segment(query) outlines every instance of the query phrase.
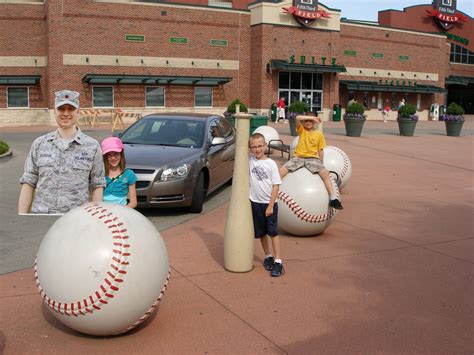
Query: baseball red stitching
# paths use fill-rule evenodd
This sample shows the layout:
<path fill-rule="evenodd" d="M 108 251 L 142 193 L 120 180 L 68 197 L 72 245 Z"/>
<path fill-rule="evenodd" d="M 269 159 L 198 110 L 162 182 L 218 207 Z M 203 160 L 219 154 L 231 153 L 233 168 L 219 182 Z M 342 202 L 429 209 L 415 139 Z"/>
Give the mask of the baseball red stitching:
<path fill-rule="evenodd" d="M 37 262 L 37 257 L 35 260 L 34 268 L 36 284 L 42 297 L 52 311 L 69 316 L 74 316 L 85 315 L 86 313 L 93 313 L 94 310 L 100 310 L 102 306 L 108 303 L 109 299 L 113 298 L 115 293 L 119 291 L 120 285 L 123 281 L 123 276 L 127 273 L 126 268 L 129 264 L 128 259 L 130 255 L 130 245 L 128 242 L 129 237 L 127 231 L 122 222 L 104 207 L 94 203 L 90 203 L 83 206 L 83 209 L 92 216 L 100 220 L 106 225 L 112 236 L 113 243 L 113 247 L 112 251 L 113 255 L 109 270 L 106 271 L 104 280 L 93 293 L 82 300 L 66 303 L 58 302 L 47 295 L 42 288 L 38 277 Z"/>
<path fill-rule="evenodd" d="M 312 223 L 320 223 L 326 221 L 330 219 L 335 215 L 336 211 L 334 208 L 329 208 L 329 212 L 324 214 L 318 215 L 313 215 L 306 212 L 290 197 L 290 195 L 280 190 L 278 194 L 278 199 L 288 206 L 291 211 L 301 220 L 305 222 Z M 337 197 L 339 200 L 340 196 L 339 190 L 335 186 L 335 177 L 330 176 L 331 181 Z"/>
<path fill-rule="evenodd" d="M 349 164 L 348 156 L 345 153 L 345 152 L 340 149 L 336 147 L 330 147 L 330 149 L 334 149 L 336 151 L 340 153 L 343 158 L 343 167 L 340 176 L 340 178 L 344 177 L 348 170 Z"/>
<path fill-rule="evenodd" d="M 122 334 L 134 328 L 143 322 L 157 309 L 158 309 L 159 305 L 164 294 L 168 287 L 170 276 L 171 269 L 169 269 L 167 277 L 164 285 L 161 291 L 159 296 L 156 300 L 145 313 L 142 317 L 141 317 L 135 322 L 124 330 L 117 333 L 114 335 Z"/>

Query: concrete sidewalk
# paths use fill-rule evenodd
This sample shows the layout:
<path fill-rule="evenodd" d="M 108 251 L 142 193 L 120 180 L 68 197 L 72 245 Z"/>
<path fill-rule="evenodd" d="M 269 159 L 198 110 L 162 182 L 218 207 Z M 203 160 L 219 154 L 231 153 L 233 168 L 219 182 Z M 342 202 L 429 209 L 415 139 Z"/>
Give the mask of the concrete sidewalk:
<path fill-rule="evenodd" d="M 324 125 L 328 144 L 342 148 L 351 159 L 353 170 L 352 177 L 342 194 L 344 209 L 330 227 L 319 237 L 300 238 L 282 235 L 282 250 L 287 275 L 272 279 L 261 265 L 263 256 L 258 243 L 252 272 L 239 274 L 227 272 L 223 267 L 223 241 L 227 204 L 162 232 L 169 254 L 173 275 L 156 317 L 138 329 L 119 337 L 98 338 L 77 333 L 59 323 L 43 304 L 34 284 L 32 270 L 28 269 L 0 276 L 0 350 L 6 354 L 39 353 L 69 353 L 262 354 L 472 354 L 474 350 L 472 338 L 474 323 L 473 278 L 474 250 L 473 121 L 467 121 L 461 137 L 446 137 L 440 122 L 417 126 L 416 137 L 399 137 L 394 123 L 366 122 L 362 138 L 345 137 L 341 121 Z M 276 127 L 282 133 L 288 133 L 283 124 Z M 274 158 L 280 163 L 284 161 L 275 151 Z M 292 137 L 284 134 L 285 143 L 291 142 Z"/>

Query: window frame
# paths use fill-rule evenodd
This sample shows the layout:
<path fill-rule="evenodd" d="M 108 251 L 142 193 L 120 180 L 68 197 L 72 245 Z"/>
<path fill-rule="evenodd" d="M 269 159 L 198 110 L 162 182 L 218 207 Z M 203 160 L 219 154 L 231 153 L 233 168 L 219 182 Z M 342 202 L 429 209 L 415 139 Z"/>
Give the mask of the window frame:
<path fill-rule="evenodd" d="M 157 85 L 155 86 L 150 86 L 146 85 L 144 90 L 145 92 L 145 107 L 148 108 L 162 108 L 166 107 L 166 87 Z M 163 91 L 163 104 L 162 106 L 150 105 L 147 104 L 147 89 L 149 88 L 154 88 L 152 89 L 161 88 Z"/>
<path fill-rule="evenodd" d="M 30 90 L 29 86 L 7 86 L 6 91 L 5 90 L 6 97 L 7 109 L 25 109 L 30 108 L 30 100 L 29 98 L 30 94 Z M 26 89 L 27 101 L 27 106 L 10 106 L 9 101 L 9 89 L 17 89 L 20 88 L 24 88 Z"/>
<path fill-rule="evenodd" d="M 115 94 L 114 90 L 114 86 L 106 85 L 93 85 L 92 88 L 91 107 L 95 109 L 111 109 L 115 108 L 115 101 L 114 94 Z M 112 106 L 95 106 L 94 103 L 94 90 L 97 88 L 111 88 L 112 90 Z"/>
<path fill-rule="evenodd" d="M 197 108 L 213 108 L 213 87 L 207 87 L 203 86 L 205 87 L 194 87 L 194 107 Z M 211 98 L 210 106 L 200 106 L 196 105 L 196 94 L 198 89 L 208 89 L 210 90 Z"/>

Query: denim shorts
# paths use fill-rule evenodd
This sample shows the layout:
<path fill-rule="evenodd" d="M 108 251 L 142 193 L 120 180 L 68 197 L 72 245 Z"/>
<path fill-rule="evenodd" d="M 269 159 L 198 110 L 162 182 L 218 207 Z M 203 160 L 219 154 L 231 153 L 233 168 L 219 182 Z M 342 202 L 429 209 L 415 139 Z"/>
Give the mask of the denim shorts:
<path fill-rule="evenodd" d="M 277 229 L 278 209 L 278 205 L 279 204 L 275 203 L 273 209 L 273 214 L 268 217 L 265 216 L 265 212 L 268 205 L 267 203 L 259 203 L 251 201 L 252 215 L 253 216 L 254 232 L 255 238 L 260 238 L 266 236 L 274 237 L 278 235 Z"/>

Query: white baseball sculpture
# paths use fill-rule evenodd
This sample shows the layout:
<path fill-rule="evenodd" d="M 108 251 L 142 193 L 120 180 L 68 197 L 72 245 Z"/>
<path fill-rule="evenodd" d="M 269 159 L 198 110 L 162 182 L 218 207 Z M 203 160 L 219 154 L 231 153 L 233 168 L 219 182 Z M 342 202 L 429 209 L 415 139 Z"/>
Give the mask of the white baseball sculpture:
<path fill-rule="evenodd" d="M 272 140 L 279 140 L 280 138 L 279 134 L 275 128 L 268 126 L 260 126 L 255 129 L 254 133 L 259 133 L 263 135 L 267 144 Z M 272 142 L 272 144 L 281 144 L 281 142 Z"/>
<path fill-rule="evenodd" d="M 44 301 L 56 318 L 68 326 L 80 332 L 95 335 L 114 335 L 123 333 L 142 323 L 156 310 L 167 287 L 169 276 L 169 268 L 167 251 L 163 239 L 150 221 L 138 212 L 125 206 L 102 203 L 90 203 L 72 210 L 57 220 L 48 231 L 41 244 L 35 262 L 35 277 L 38 288 Z"/>
<path fill-rule="evenodd" d="M 340 184 L 339 188 L 341 189 L 345 187 L 350 179 L 352 172 L 352 167 L 351 162 L 349 158 L 345 152 L 341 149 L 337 147 L 333 146 L 327 146 L 324 150 L 324 165 L 328 171 L 332 171 L 336 173 L 340 180 Z"/>
<path fill-rule="evenodd" d="M 278 196 L 278 224 L 280 228 L 289 233 L 298 236 L 314 236 L 322 233 L 331 223 L 339 211 L 329 206 L 329 195 L 321 178 L 318 174 L 313 174 L 303 167 L 293 172 L 289 172 L 283 179 Z M 340 195 L 334 177 L 330 175 L 331 180 L 335 194 L 340 199 Z"/>
<path fill-rule="evenodd" d="M 295 148 L 296 150 L 296 145 L 298 144 L 299 140 L 299 136 L 298 136 L 291 142 L 290 147 L 290 157 L 293 157 L 294 153 Z"/>

